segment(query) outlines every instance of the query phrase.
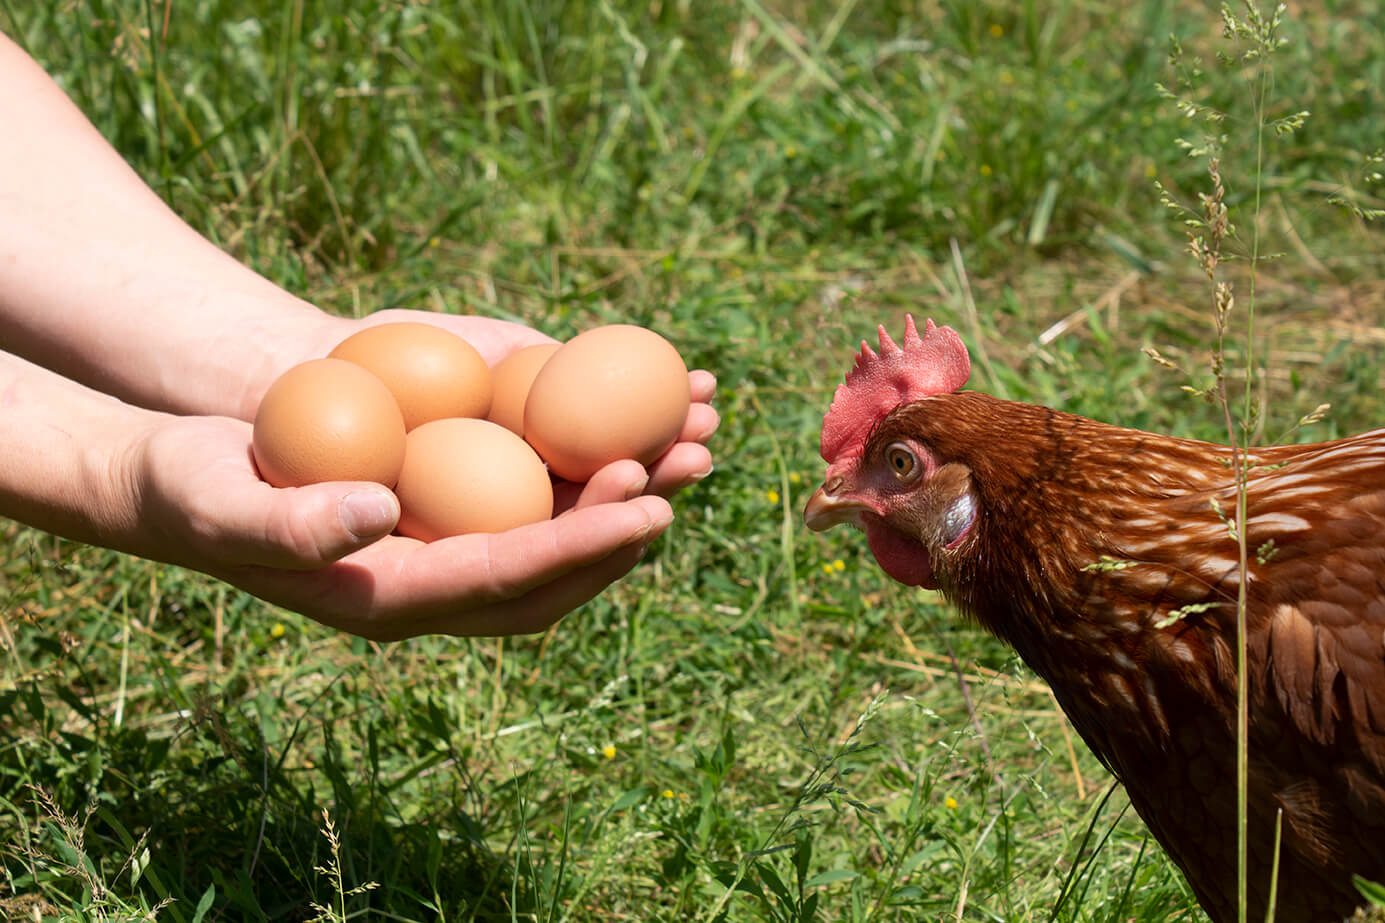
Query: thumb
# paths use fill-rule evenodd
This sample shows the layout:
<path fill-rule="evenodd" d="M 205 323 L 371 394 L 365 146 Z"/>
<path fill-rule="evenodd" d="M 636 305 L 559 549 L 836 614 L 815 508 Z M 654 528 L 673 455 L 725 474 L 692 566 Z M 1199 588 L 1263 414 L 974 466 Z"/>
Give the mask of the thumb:
<path fill-rule="evenodd" d="M 337 506 L 337 521 L 357 546 L 366 544 L 392 531 L 400 516 L 399 502 L 393 492 L 382 487 L 366 487 L 352 490 L 341 498 Z"/>
<path fill-rule="evenodd" d="M 240 533 L 243 555 L 249 563 L 292 569 L 310 569 L 323 566 L 375 541 L 391 532 L 397 523 L 401 511 L 394 493 L 378 483 L 329 482 L 296 488 L 270 489 L 263 494 L 263 505 L 258 509 L 244 508 L 240 523 L 227 523 L 229 530 Z"/>

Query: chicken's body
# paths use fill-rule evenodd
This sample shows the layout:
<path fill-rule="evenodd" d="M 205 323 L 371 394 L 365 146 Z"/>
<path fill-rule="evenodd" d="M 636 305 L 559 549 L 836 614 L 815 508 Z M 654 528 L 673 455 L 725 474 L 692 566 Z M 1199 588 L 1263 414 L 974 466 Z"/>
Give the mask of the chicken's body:
<path fill-rule="evenodd" d="M 898 580 L 938 587 L 950 600 L 1012 646 L 1049 685 L 1082 738 L 1124 784 L 1137 811 L 1184 873 L 1202 905 L 1217 923 L 1237 919 L 1236 752 L 1236 621 L 1241 565 L 1232 527 L 1238 497 L 1228 448 L 1110 426 L 1049 409 L 958 391 L 906 400 L 864 430 L 830 462 L 827 482 L 807 509 L 814 529 L 849 521 L 865 529 L 881 566 Z M 1276 919 L 1293 923 L 1340 920 L 1361 902 L 1350 875 L 1385 880 L 1385 430 L 1328 443 L 1253 450 L 1247 460 L 1247 624 L 1249 693 L 1249 919 L 1263 920 L 1269 891 L 1276 813 L 1283 811 Z"/>

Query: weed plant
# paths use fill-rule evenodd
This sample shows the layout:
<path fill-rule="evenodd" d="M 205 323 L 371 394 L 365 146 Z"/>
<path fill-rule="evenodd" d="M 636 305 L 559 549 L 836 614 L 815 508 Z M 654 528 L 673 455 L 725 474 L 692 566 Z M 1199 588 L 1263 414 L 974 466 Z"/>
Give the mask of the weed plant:
<path fill-rule="evenodd" d="M 822 473 L 816 449 L 821 416 L 859 338 L 910 311 L 962 329 L 979 362 L 974 386 L 1128 425 L 1216 438 L 1220 422 L 1140 353 L 1147 346 L 1191 369 L 1208 350 L 1201 270 L 1188 264 L 1154 185 L 1192 202 L 1207 173 L 1178 146 L 1190 123 L 1156 86 L 1175 84 L 1167 59 L 1171 34 L 1191 60 L 1210 60 L 1223 41 L 1214 9 L 1187 2 L 1105 3 L 599 0 L 504 2 L 75 0 L 57 5 L 0 0 L 0 24 L 47 67 L 129 161 L 191 224 L 264 274 L 330 310 L 353 315 L 393 306 L 515 317 L 559 337 L 615 319 L 655 326 L 720 379 L 716 474 L 676 500 L 676 521 L 635 574 L 540 638 L 424 639 L 383 646 L 335 635 L 198 575 L 7 526 L 0 586 L 0 918 L 66 920 L 970 920 L 1199 920 L 1187 888 L 1041 686 L 1003 646 L 955 618 L 935 597 L 890 584 L 854 536 L 807 534 L 800 509 Z M 1305 7 L 1276 66 L 1276 96 L 1314 115 L 1259 165 L 1263 251 L 1287 254 L 1257 286 L 1253 348 L 1227 341 L 1225 368 L 1255 367 L 1256 426 L 1280 433 L 1324 401 L 1333 412 L 1296 435 L 1323 439 L 1380 422 L 1385 249 L 1368 213 L 1383 206 L 1378 162 L 1385 56 L 1378 1 Z M 1229 112 L 1245 85 L 1214 71 L 1199 83 L 1198 103 Z M 1226 176 L 1252 175 L 1244 132 L 1229 127 L 1220 160 Z M 1249 186 L 1228 184 L 1227 207 L 1239 208 Z"/>

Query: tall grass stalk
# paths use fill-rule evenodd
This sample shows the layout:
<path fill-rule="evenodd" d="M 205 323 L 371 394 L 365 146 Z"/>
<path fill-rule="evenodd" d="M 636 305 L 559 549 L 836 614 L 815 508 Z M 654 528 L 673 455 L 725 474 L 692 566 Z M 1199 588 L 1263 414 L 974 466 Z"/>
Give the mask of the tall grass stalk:
<path fill-rule="evenodd" d="M 1275 74 L 1270 58 L 1286 42 L 1278 35 L 1286 8 L 1281 2 L 1267 19 L 1253 0 L 1244 0 L 1241 16 L 1224 3 L 1220 11 L 1224 37 L 1244 50 L 1225 61 L 1253 67 L 1250 122 L 1254 144 L 1250 230 L 1246 255 L 1248 299 L 1244 311 L 1244 398 L 1238 421 L 1227 378 L 1227 338 L 1236 301 L 1231 283 L 1222 279 L 1219 273 L 1225 243 L 1236 234 L 1227 205 L 1220 158 L 1226 135 L 1219 134 L 1189 148 L 1194 153 L 1207 155 L 1211 192 L 1202 194 L 1201 214 L 1190 220 L 1190 249 L 1212 288 L 1216 341 L 1212 362 L 1214 382 L 1209 395 L 1222 412 L 1236 491 L 1235 511 L 1224 520 L 1237 548 L 1239 575 L 1236 608 L 1237 701 L 1236 706 L 1237 852 L 1238 922 L 1246 923 L 1248 908 L 1248 836 L 1249 696 L 1247 621 L 1249 547 L 1246 526 L 1248 473 L 1254 462 L 1250 452 L 1259 423 L 1254 400 L 1256 377 L 1254 328 L 1258 266 L 1262 258 L 1260 224 L 1263 202 L 1267 130 L 1287 135 L 1308 117 L 1305 111 L 1272 122 L 1267 113 Z M 1201 115 L 1220 130 L 1228 115 L 1183 96 L 1177 99 L 1185 114 Z M 1274 916 L 1273 887 L 1266 919 Z M 1176 59 L 1182 51 L 1175 45 Z"/>
<path fill-rule="evenodd" d="M 1255 425 L 1253 414 L 1254 374 L 1254 330 L 1257 273 L 1261 255 L 1260 219 L 1264 187 L 1266 129 L 1270 126 L 1267 107 L 1275 73 L 1269 57 L 1283 44 L 1278 33 L 1286 6 L 1280 2 L 1267 20 L 1252 0 L 1245 0 L 1245 20 L 1238 19 L 1225 4 L 1221 10 L 1227 36 L 1248 40 L 1250 48 L 1241 59 L 1255 63 L 1255 88 L 1252 119 L 1255 135 L 1254 191 L 1248 274 L 1248 298 L 1245 327 L 1245 383 L 1241 435 L 1243 451 L 1249 452 Z M 1234 446 L 1236 434 L 1231 421 L 1224 375 L 1219 383 L 1229 434 L 1233 440 L 1233 463 L 1236 473 L 1237 494 L 1236 531 L 1239 561 L 1237 613 L 1237 782 L 1239 923 L 1246 923 L 1248 880 L 1248 825 L 1249 703 L 1247 599 L 1248 595 L 1247 474 L 1247 465 L 1237 458 Z M 1275 867 L 1271 869 L 1272 883 L 1266 914 L 1267 922 L 1274 919 L 1274 884 L 1277 879 L 1278 831 L 1275 838 Z M 1296 114 L 1297 122 L 1280 121 L 1275 129 L 1285 134 L 1298 126 L 1307 113 Z"/>

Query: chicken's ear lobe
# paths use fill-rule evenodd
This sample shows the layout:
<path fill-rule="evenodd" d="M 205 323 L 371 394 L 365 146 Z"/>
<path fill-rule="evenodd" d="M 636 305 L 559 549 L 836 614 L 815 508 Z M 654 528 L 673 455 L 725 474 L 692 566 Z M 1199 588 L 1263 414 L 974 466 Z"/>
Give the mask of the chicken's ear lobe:
<path fill-rule="evenodd" d="M 854 366 L 836 392 L 823 424 L 820 446 L 822 457 L 831 464 L 846 453 L 859 450 L 871 428 L 895 407 L 932 395 L 954 391 L 965 383 L 970 373 L 969 356 L 960 336 L 952 328 L 935 326 L 931 319 L 926 321 L 925 330 L 920 337 L 911 315 L 907 317 L 902 347 L 892 340 L 883 326 L 878 327 L 880 346 L 878 354 L 864 340 Z"/>
<path fill-rule="evenodd" d="M 929 486 L 935 497 L 932 526 L 936 531 L 937 544 L 944 549 L 951 549 L 960 543 L 971 530 L 980 513 L 980 501 L 975 491 L 970 469 L 960 464 L 953 463 L 942 466 L 934 475 Z"/>

